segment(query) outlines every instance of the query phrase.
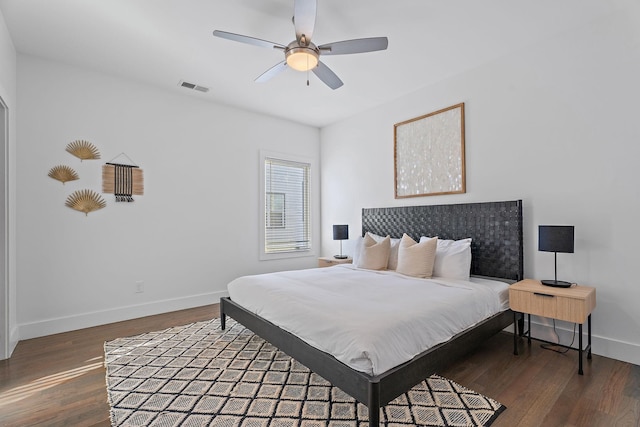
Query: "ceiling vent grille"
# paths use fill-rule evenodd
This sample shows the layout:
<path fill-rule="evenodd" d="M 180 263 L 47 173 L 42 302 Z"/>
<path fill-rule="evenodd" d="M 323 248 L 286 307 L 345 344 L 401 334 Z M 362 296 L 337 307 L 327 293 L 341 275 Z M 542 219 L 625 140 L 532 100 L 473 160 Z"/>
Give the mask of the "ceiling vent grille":
<path fill-rule="evenodd" d="M 205 93 L 209 91 L 209 88 L 195 84 L 184 81 L 179 81 L 179 86 L 190 89 Z"/>

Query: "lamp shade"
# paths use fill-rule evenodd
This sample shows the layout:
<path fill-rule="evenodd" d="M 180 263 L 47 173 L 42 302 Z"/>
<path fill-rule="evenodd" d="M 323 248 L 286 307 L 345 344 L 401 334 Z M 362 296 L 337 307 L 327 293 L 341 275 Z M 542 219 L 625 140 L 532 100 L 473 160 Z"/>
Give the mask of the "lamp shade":
<path fill-rule="evenodd" d="M 348 235 L 348 225 L 333 225 L 333 240 L 346 240 L 349 238 Z"/>
<path fill-rule="evenodd" d="M 541 225 L 539 227 L 539 239 L 538 250 L 541 251 L 551 252 L 572 253 L 574 252 L 574 226 Z"/>

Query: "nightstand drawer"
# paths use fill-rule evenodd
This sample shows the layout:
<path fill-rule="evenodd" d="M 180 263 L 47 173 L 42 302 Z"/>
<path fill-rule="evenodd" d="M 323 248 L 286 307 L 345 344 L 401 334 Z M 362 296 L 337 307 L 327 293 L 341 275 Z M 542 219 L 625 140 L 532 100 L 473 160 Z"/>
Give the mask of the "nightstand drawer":
<path fill-rule="evenodd" d="M 513 285 L 510 289 L 510 306 L 512 310 L 519 312 L 567 321 L 574 323 L 584 323 L 595 306 L 595 292 L 580 293 L 569 290 L 542 287 L 537 289 L 518 289 L 518 287 Z"/>

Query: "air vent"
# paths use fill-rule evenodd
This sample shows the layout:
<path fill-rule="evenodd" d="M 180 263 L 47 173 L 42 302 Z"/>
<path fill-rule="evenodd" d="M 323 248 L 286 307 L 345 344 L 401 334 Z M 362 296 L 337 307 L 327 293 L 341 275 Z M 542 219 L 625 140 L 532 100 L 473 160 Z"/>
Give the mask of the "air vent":
<path fill-rule="evenodd" d="M 209 91 L 209 88 L 191 83 L 184 81 L 179 81 L 179 86 L 190 89 L 198 91 L 205 93 Z"/>

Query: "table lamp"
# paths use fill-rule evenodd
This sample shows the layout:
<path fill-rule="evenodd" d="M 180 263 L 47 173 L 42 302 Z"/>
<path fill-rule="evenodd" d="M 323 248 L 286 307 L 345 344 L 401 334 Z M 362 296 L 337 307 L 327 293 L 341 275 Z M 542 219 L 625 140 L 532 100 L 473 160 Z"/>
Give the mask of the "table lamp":
<path fill-rule="evenodd" d="M 333 240 L 340 240 L 340 255 L 334 255 L 334 258 L 339 259 L 346 259 L 348 256 L 342 254 L 342 240 L 348 240 L 348 225 L 333 225 Z"/>
<path fill-rule="evenodd" d="M 566 288 L 573 285 L 569 282 L 557 280 L 557 253 L 574 253 L 574 226 L 540 225 L 539 228 L 539 240 L 538 251 L 554 252 L 555 273 L 554 280 L 541 280 L 542 285 Z"/>

